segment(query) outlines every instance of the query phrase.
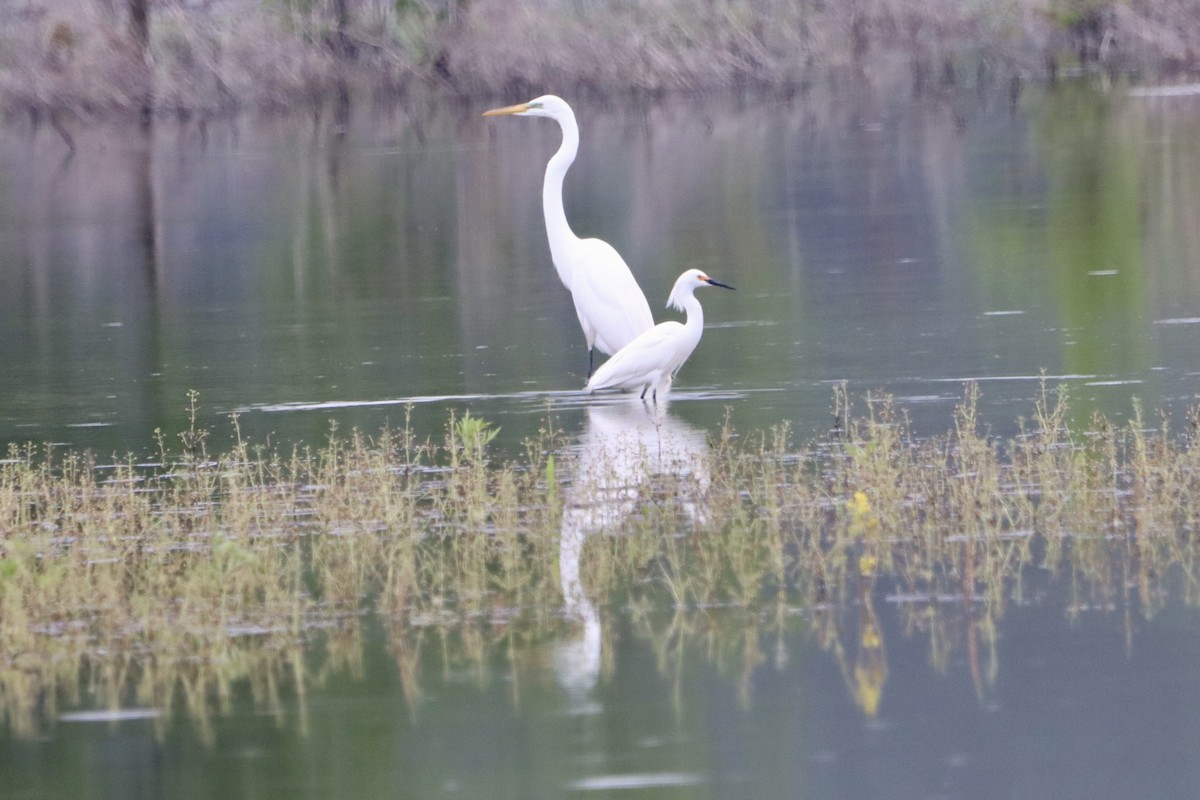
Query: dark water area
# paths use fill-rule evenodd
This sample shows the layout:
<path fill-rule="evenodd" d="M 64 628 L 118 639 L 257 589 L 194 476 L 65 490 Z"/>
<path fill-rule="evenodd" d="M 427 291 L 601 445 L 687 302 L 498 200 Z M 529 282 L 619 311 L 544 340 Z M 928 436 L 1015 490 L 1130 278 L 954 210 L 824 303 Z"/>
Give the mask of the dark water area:
<path fill-rule="evenodd" d="M 581 394 L 587 354 L 569 299 L 549 261 L 539 202 L 543 168 L 559 137 L 550 120 L 479 117 L 484 107 L 354 105 L 345 121 L 327 113 L 129 127 L 100 123 L 79 134 L 73 156 L 51 130 L 14 119 L 0 129 L 0 443 L 35 442 L 153 456 L 155 428 L 175 444 L 194 389 L 211 450 L 233 442 L 230 414 L 253 442 L 319 444 L 331 431 L 410 423 L 418 436 L 440 439 L 452 410 L 499 424 L 496 452 L 513 453 L 551 417 L 570 443 L 562 465 L 584 475 L 590 450 L 624 432 L 701 451 L 727 415 L 742 432 L 789 422 L 800 439 L 822 436 L 832 423 L 833 389 L 893 396 L 919 436 L 945 433 L 966 381 L 979 382 L 981 420 L 1002 437 L 1030 414 L 1041 383 L 1067 386 L 1080 425 L 1095 411 L 1126 421 L 1136 401 L 1181 417 L 1200 391 L 1200 100 L 1063 84 L 1021 95 L 979 93 L 936 100 L 879 94 L 820 94 L 786 100 L 703 97 L 641 105 L 576 103 L 583 144 L 566 183 L 566 211 L 577 234 L 602 236 L 625 256 L 661 322 L 667 293 L 681 270 L 697 266 L 738 291 L 700 293 L 708 325 L 661 418 L 648 425 L 631 403 Z M 257 673 L 259 631 L 234 631 L 208 666 L 229 677 L 226 693 L 189 695 L 184 681 L 167 703 L 104 705 L 98 679 L 39 699 L 33 721 L 2 708 L 0 794 L 15 797 L 749 797 L 1062 798 L 1191 797 L 1200 780 L 1197 592 L 1188 555 L 1149 577 L 1134 545 L 1105 531 L 1078 530 L 1074 557 L 997 572 L 996 603 L 972 596 L 955 574 L 923 593 L 886 573 L 826 597 L 784 588 L 741 606 L 678 604 L 669 581 L 649 578 L 600 603 L 587 594 L 597 522 L 564 512 L 558 567 L 562 605 L 509 609 L 463 624 L 369 617 L 312 636 Z M 6 688 L 35 669 L 0 645 Z M 145 676 L 171 658 L 147 656 Z"/>

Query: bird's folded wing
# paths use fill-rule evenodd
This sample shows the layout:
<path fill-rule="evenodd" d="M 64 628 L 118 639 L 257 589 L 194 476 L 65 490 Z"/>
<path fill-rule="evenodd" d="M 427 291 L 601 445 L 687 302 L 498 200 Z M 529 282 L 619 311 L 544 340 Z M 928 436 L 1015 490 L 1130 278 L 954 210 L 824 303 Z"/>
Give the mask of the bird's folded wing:
<path fill-rule="evenodd" d="M 683 324 L 669 320 L 641 334 L 597 369 L 588 385 L 590 389 L 617 387 L 631 387 L 649 382 L 655 373 L 661 374 L 672 363 L 677 349 L 674 343 L 683 330 Z"/>
<path fill-rule="evenodd" d="M 616 352 L 640 334 L 653 327 L 653 318 L 645 297 L 628 267 L 614 248 L 599 239 L 585 239 L 586 249 L 581 257 L 581 267 L 575 271 L 572 290 L 579 315 L 587 315 L 605 352 Z"/>

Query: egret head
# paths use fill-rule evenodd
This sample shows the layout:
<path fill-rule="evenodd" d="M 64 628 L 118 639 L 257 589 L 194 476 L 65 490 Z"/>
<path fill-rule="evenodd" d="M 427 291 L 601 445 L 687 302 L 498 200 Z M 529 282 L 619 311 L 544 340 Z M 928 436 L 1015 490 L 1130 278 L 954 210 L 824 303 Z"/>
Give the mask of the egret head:
<path fill-rule="evenodd" d="M 522 116 L 539 116 L 559 120 L 568 116 L 574 116 L 570 106 L 560 97 L 553 95 L 543 95 L 527 102 L 505 107 L 493 109 L 483 112 L 483 116 L 517 115 Z"/>
<path fill-rule="evenodd" d="M 705 286 L 715 286 L 732 290 L 736 288 L 709 278 L 706 273 L 698 269 L 688 269 L 678 278 L 668 299 L 668 306 L 680 311 L 684 311 L 683 301 L 686 296 L 692 295 L 695 289 Z"/>

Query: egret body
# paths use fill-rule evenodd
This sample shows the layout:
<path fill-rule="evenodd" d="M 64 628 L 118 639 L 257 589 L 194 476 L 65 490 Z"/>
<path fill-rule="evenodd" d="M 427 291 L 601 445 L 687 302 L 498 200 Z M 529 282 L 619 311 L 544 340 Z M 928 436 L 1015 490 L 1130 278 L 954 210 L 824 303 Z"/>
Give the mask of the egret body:
<path fill-rule="evenodd" d="M 640 335 L 616 353 L 591 376 L 585 388 L 590 391 L 607 388 L 641 389 L 642 399 L 649 389 L 655 402 L 659 391 L 668 392 L 673 376 L 694 350 L 700 340 L 703 329 L 703 309 L 693 293 L 698 288 L 709 285 L 729 289 L 734 287 L 715 281 L 698 269 L 689 269 L 678 278 L 668 299 L 668 306 L 686 313 L 686 322 L 669 321 L 661 323 Z"/>
<path fill-rule="evenodd" d="M 565 101 L 555 95 L 546 95 L 527 102 L 484 112 L 484 116 L 510 115 L 547 117 L 557 122 L 562 130 L 562 144 L 546 165 L 543 187 L 543 212 L 552 260 L 562 283 L 571 292 L 577 316 L 584 333 L 588 349 L 588 377 L 592 376 L 594 349 L 613 355 L 654 325 L 648 303 L 629 268 L 616 250 L 602 239 L 576 237 L 566 218 L 562 195 L 564 178 L 578 151 L 579 131 L 573 111 Z"/>

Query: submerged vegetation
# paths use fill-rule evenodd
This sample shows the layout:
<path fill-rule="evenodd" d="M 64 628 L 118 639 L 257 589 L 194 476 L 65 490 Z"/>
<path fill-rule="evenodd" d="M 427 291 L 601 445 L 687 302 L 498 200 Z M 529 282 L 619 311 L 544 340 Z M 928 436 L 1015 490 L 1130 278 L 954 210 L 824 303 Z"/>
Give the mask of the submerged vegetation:
<path fill-rule="evenodd" d="M 843 74 L 864 78 L 907 75 L 917 89 L 945 87 L 989 76 L 1001 79 L 1050 76 L 1069 67 L 1147 76 L 1192 71 L 1200 64 L 1200 13 L 1193 4 L 1152 0 L 1022 0 L 969 4 L 945 0 L 880 0 L 828 3 L 746 0 L 571 3 L 550 0 L 28 0 L 0 9 L 0 91 L 7 106 L 91 113 L 115 110 L 178 110 L 210 112 L 257 105 L 287 105 L 346 92 L 350 85 L 401 91 L 417 87 L 458 96 L 502 93 L 523 98 L 551 89 L 564 93 L 686 90 L 765 86 L 792 91 L 827 76 Z"/>
<path fill-rule="evenodd" d="M 1200 415 L 1176 434 L 1164 416 L 1153 431 L 1139 413 L 1123 427 L 1097 417 L 1086 430 L 1071 429 L 1066 395 L 1044 390 L 1017 438 L 1000 442 L 980 429 L 977 391 L 969 386 L 946 436 L 917 440 L 888 399 L 835 397 L 835 426 L 824 440 L 797 449 L 786 426 L 743 436 L 727 424 L 708 441 L 676 439 L 658 418 L 639 431 L 570 442 L 550 419 L 511 461 L 488 451 L 494 427 L 468 414 L 451 416 L 440 441 L 419 438 L 410 425 L 372 435 L 331 433 L 324 445 L 281 452 L 239 440 L 227 453 L 209 453 L 204 432 L 193 425 L 180 434 L 178 450 L 161 434 L 157 461 L 98 464 L 91 455 L 30 446 L 12 449 L 0 468 L 0 714 L 18 735 L 35 735 L 64 705 L 109 708 L 147 707 L 194 718 L 202 733 L 247 685 L 256 703 L 277 711 L 312 685 L 337 666 L 354 667 L 365 620 L 385 628 L 410 703 L 419 702 L 423 650 L 432 647 L 462 665 L 482 665 L 496 647 L 508 648 L 515 666 L 547 631 L 580 625 L 604 631 L 601 610 L 622 606 L 659 653 L 660 667 L 669 675 L 687 642 L 705 637 L 711 657 L 746 677 L 766 658 L 767 641 L 785 626 L 806 625 L 836 659 L 864 713 L 874 713 L 887 670 L 872 603 L 880 586 L 901 599 L 907 627 L 928 637 L 932 664 L 944 669 L 951 652 L 964 650 L 980 693 L 994 670 L 996 624 L 1010 603 L 1025 602 L 1030 569 L 1064 573 L 1071 596 L 1067 612 L 1099 604 L 1154 615 L 1173 585 L 1187 603 L 1199 603 L 1200 450 L 1193 441 Z"/>

